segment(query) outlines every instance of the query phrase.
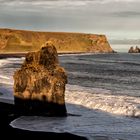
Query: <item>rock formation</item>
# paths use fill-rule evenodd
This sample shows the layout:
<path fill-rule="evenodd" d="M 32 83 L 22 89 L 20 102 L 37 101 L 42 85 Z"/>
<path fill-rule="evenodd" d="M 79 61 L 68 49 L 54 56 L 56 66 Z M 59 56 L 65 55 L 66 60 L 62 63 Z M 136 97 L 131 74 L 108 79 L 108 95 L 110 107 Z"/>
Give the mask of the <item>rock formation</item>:
<path fill-rule="evenodd" d="M 128 53 L 140 53 L 140 48 L 139 48 L 136 46 L 135 48 L 131 47 L 130 48 L 128 51 Z"/>
<path fill-rule="evenodd" d="M 134 48 L 133 47 L 129 47 L 131 48 L 128 50 L 128 53 L 133 53 L 134 52 Z"/>
<path fill-rule="evenodd" d="M 26 115 L 41 115 L 60 116 L 66 116 L 66 111 L 64 95 L 65 89 L 65 85 L 67 82 L 67 77 L 65 71 L 62 67 L 59 66 L 58 57 L 56 49 L 53 44 L 47 42 L 39 51 L 35 52 L 31 52 L 27 54 L 24 62 L 20 70 L 17 70 L 14 74 L 14 95 L 16 111 L 21 114 Z"/>
<path fill-rule="evenodd" d="M 140 53 L 140 47 L 139 49 L 136 45 L 135 52 L 136 53 Z"/>

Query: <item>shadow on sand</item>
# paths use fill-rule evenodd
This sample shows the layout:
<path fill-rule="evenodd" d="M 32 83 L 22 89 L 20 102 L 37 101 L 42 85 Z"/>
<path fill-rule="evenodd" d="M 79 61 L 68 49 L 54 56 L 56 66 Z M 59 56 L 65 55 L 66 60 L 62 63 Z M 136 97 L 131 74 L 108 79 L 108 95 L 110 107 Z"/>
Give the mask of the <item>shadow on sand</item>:
<path fill-rule="evenodd" d="M 15 128 L 13 128 L 9 125 L 11 121 L 21 116 L 15 115 L 14 114 L 14 110 L 15 112 L 14 105 L 10 103 L 10 104 L 8 103 L 0 102 L 0 129 L 1 137 L 4 137 L 5 139 L 10 137 L 11 138 L 38 138 L 38 139 L 42 137 L 48 140 L 57 139 L 65 140 L 66 139 L 73 139 L 82 140 L 86 140 L 86 138 L 78 136 L 68 133 L 60 133 L 42 132 L 23 130 Z"/>

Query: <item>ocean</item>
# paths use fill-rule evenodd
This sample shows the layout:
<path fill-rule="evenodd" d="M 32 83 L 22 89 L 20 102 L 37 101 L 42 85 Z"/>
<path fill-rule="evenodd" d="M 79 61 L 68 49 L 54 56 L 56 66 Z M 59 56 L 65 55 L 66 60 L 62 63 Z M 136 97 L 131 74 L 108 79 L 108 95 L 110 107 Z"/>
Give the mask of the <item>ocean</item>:
<path fill-rule="evenodd" d="M 99 139 L 120 140 L 140 140 L 140 54 L 117 53 L 111 54 L 79 54 L 59 55 L 60 65 L 64 67 L 67 73 L 68 77 L 68 83 L 66 87 L 65 97 L 67 109 L 68 113 L 74 115 L 70 115 L 66 118 L 51 117 L 27 116 L 23 116 L 11 122 L 10 126 L 22 129 L 37 131 L 41 131 L 54 132 L 59 133 L 66 132 L 87 137 L 88 139 L 95 140 Z M 0 99 L 3 100 L 8 98 L 13 102 L 13 75 L 14 71 L 20 67 L 24 60 L 24 57 L 17 58 L 6 58 L 0 59 Z"/>

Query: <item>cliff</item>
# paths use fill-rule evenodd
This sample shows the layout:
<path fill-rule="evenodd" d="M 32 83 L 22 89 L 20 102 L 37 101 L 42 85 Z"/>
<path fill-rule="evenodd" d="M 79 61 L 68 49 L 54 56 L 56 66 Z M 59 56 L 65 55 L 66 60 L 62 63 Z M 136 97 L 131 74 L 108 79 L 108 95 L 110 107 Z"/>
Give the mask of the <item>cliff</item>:
<path fill-rule="evenodd" d="M 38 46 L 42 46 L 40 45 L 43 44 L 47 41 L 51 41 L 55 45 L 58 52 L 103 52 L 108 53 L 113 52 L 113 51 L 109 44 L 105 35 L 86 34 L 82 33 L 74 33 L 54 32 L 44 32 L 28 31 L 20 30 L 4 29 L 0 29 L 0 53 L 4 53 L 21 52 L 35 51 L 39 49 Z"/>

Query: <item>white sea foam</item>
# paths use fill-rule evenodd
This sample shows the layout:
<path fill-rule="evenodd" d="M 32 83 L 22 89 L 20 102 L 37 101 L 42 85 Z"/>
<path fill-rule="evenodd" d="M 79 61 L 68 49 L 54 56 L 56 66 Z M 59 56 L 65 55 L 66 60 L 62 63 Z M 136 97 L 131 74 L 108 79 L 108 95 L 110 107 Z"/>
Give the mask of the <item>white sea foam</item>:
<path fill-rule="evenodd" d="M 66 102 L 79 105 L 82 105 L 90 109 L 97 109 L 110 113 L 124 116 L 139 117 L 140 117 L 140 98 L 138 97 L 133 97 L 125 95 L 111 95 L 110 91 L 108 90 L 99 89 L 95 88 L 86 88 L 78 86 L 72 86 L 68 85 L 68 89 L 66 92 Z"/>
<path fill-rule="evenodd" d="M 5 79 L 2 79 L 0 82 L 0 84 L 5 84 L 5 86 L 8 85 L 13 85 L 13 80 L 10 81 Z"/>
<path fill-rule="evenodd" d="M 24 58 L 25 57 L 21 58 L 10 58 L 0 59 L 0 83 L 2 84 L 13 85 L 13 74 L 16 68 L 14 67 L 15 66 L 11 67 L 11 63 L 12 65 L 15 64 L 21 64 L 23 62 Z"/>
<path fill-rule="evenodd" d="M 5 70 L 4 72 L 0 72 L 0 84 L 11 85 L 13 85 L 13 79 L 11 75 L 11 73 L 7 73 Z M 4 74 L 4 75 L 3 76 L 3 74 Z"/>
<path fill-rule="evenodd" d="M 0 59 L 0 67 L 7 64 L 8 63 L 10 62 L 6 59 Z"/>
<path fill-rule="evenodd" d="M 0 79 L 1 78 L 9 80 L 10 78 L 6 76 L 0 75 Z"/>

